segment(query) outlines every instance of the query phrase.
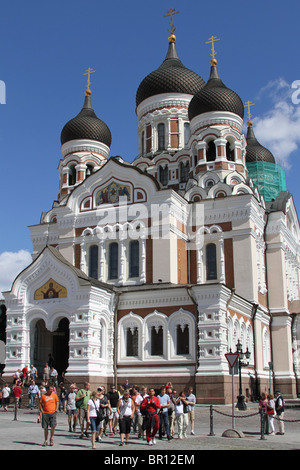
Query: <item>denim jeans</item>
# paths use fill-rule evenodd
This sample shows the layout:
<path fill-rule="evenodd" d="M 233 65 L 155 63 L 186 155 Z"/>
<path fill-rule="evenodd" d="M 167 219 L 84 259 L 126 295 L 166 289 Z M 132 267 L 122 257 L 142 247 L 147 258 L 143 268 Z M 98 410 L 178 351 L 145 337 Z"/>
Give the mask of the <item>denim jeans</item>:
<path fill-rule="evenodd" d="M 168 416 L 168 412 L 160 412 L 159 417 L 159 437 L 162 437 L 163 429 L 163 423 L 165 428 L 165 430 L 168 438 L 170 436 L 169 423 Z"/>

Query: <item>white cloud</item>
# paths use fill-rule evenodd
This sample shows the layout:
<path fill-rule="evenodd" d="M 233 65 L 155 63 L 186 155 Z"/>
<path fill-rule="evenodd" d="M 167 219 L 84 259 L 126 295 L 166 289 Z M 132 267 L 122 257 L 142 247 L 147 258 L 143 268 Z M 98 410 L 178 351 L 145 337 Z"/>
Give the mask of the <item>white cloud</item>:
<path fill-rule="evenodd" d="M 300 147 L 300 104 L 295 104 L 295 100 L 293 100 L 293 94 L 296 90 L 292 88 L 292 84 L 287 83 L 284 79 L 280 79 L 269 82 L 266 86 L 261 89 L 256 98 L 258 100 L 265 100 L 270 99 L 271 107 L 265 114 L 253 120 L 255 134 L 259 142 L 267 148 L 273 153 L 276 162 L 280 164 L 283 168 L 287 169 L 291 166 L 290 159 L 291 154 Z"/>
<path fill-rule="evenodd" d="M 32 258 L 30 253 L 25 250 L 20 250 L 17 252 L 7 252 L 0 253 L 0 298 L 3 298 L 2 292 L 6 291 L 11 289 L 12 284 L 17 275 L 27 266 L 32 262 Z"/>

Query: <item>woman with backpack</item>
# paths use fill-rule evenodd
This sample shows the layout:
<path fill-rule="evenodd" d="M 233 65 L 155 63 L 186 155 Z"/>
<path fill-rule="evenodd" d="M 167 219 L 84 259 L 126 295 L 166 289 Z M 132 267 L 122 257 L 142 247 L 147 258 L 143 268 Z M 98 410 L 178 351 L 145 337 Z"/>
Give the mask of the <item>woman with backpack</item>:
<path fill-rule="evenodd" d="M 131 426 L 132 421 L 136 410 L 135 404 L 133 400 L 130 396 L 128 390 L 125 390 L 123 394 L 118 401 L 117 410 L 119 414 L 119 423 L 120 435 L 121 441 L 119 445 L 122 446 L 124 445 L 124 437 L 126 436 L 125 440 L 125 444 L 128 444 L 129 437 Z"/>

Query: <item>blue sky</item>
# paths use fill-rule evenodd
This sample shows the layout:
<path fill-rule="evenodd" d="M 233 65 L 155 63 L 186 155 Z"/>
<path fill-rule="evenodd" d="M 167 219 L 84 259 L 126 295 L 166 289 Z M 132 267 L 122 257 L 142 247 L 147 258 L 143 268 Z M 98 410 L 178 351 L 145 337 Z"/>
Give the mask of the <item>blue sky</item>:
<path fill-rule="evenodd" d="M 161 64 L 167 52 L 169 20 L 163 16 L 171 8 L 176 8 L 180 13 L 174 16 L 177 51 L 183 63 L 207 80 L 209 74 L 210 46 L 204 44 L 212 34 L 221 39 L 216 45 L 219 74 L 226 85 L 238 93 L 244 102 L 250 100 L 256 104 L 251 109 L 257 138 L 272 151 L 276 160 L 286 168 L 287 189 L 292 192 L 299 214 L 300 202 L 299 176 L 300 164 L 300 105 L 292 102 L 292 83 L 300 79 L 299 54 L 299 1 L 260 1 L 244 2 L 232 0 L 208 2 L 196 0 L 177 0 L 172 4 L 166 0 L 138 1 L 66 0 L 46 2 L 14 0 L 1 5 L 0 52 L 0 79 L 6 84 L 6 104 L 0 104 L 1 213 L 0 252 L 0 291 L 28 262 L 32 247 L 28 226 L 39 223 L 42 212 L 50 209 L 58 194 L 58 166 L 60 158 L 60 133 L 65 123 L 79 112 L 83 104 L 86 79 L 82 74 L 90 66 L 96 71 L 91 77 L 92 101 L 96 114 L 107 123 L 112 133 L 111 155 L 121 155 L 125 160 L 132 161 L 137 155 L 137 120 L 135 112 L 135 94 L 141 80 Z"/>

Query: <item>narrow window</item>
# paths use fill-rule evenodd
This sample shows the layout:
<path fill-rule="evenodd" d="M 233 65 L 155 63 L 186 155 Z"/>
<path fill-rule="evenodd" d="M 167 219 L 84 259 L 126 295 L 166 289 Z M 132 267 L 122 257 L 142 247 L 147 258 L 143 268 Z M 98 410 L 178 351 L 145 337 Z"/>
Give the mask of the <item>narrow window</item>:
<path fill-rule="evenodd" d="M 159 166 L 159 180 L 163 186 L 167 186 L 168 184 L 168 165 L 164 166 L 166 167 Z"/>
<path fill-rule="evenodd" d="M 145 133 L 143 130 L 141 138 L 141 154 L 144 155 L 145 155 Z"/>
<path fill-rule="evenodd" d="M 129 357 L 138 357 L 138 329 L 136 328 L 127 328 L 126 333 L 126 356 Z"/>
<path fill-rule="evenodd" d="M 98 279 L 98 246 L 96 245 L 92 245 L 89 249 L 89 254 L 88 273 L 89 277 L 96 279 Z"/>
<path fill-rule="evenodd" d="M 226 157 L 228 161 L 234 161 L 234 152 L 235 151 L 231 150 L 230 144 L 227 140 L 226 147 Z"/>
<path fill-rule="evenodd" d="M 164 327 L 161 326 L 157 327 L 152 327 L 151 330 L 151 355 L 154 356 L 162 356 L 163 354 L 163 328 Z"/>
<path fill-rule="evenodd" d="M 109 259 L 108 274 L 108 278 L 111 279 L 118 279 L 118 243 L 114 242 L 109 245 Z"/>
<path fill-rule="evenodd" d="M 184 126 L 184 146 L 185 148 L 188 147 L 188 144 L 190 136 L 190 125 L 189 123 L 185 123 Z"/>
<path fill-rule="evenodd" d="M 213 140 L 211 140 L 208 144 L 208 146 L 206 154 L 206 160 L 209 161 L 214 161 L 216 158 L 216 147 Z"/>
<path fill-rule="evenodd" d="M 216 249 L 216 245 L 213 243 L 211 243 L 206 246 L 206 279 L 207 281 L 212 280 L 216 280 L 217 278 L 217 262 Z"/>
<path fill-rule="evenodd" d="M 139 277 L 139 242 L 138 240 L 134 240 L 130 242 L 129 249 L 129 278 L 134 278 Z"/>
<path fill-rule="evenodd" d="M 176 332 L 176 343 L 177 355 L 185 355 L 189 354 L 189 330 L 188 325 L 177 325 Z"/>
<path fill-rule="evenodd" d="M 182 161 L 180 164 L 180 183 L 183 183 L 188 181 L 189 176 L 190 166 L 189 161 L 187 161 L 185 165 Z"/>
<path fill-rule="evenodd" d="M 69 169 L 68 181 L 68 185 L 71 186 L 75 185 L 76 183 L 76 170 L 75 165 L 72 165 Z"/>
<path fill-rule="evenodd" d="M 165 126 L 162 122 L 160 125 L 159 123 L 157 127 L 158 141 L 158 150 L 164 150 L 165 148 Z"/>

